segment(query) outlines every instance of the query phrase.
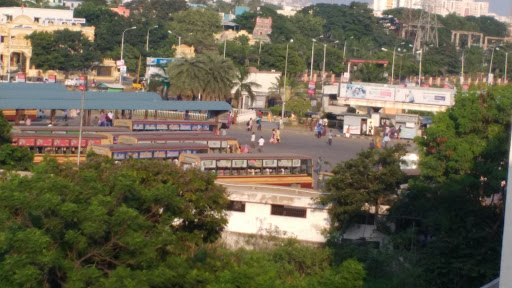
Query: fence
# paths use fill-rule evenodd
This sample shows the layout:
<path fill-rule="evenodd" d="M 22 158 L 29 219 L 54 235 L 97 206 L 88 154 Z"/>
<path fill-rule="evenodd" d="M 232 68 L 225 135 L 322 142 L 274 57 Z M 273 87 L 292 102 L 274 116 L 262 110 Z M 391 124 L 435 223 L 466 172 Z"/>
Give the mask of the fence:
<path fill-rule="evenodd" d="M 157 119 L 183 120 L 185 112 L 179 111 L 166 111 L 145 110 L 133 110 L 133 116 L 138 118 L 142 118 L 146 117 L 146 111 L 147 111 L 147 115 L 148 119 L 151 118 L 155 118 L 155 113 L 157 113 Z M 195 120 L 204 121 L 208 119 L 208 113 L 198 113 L 190 112 L 188 115 L 188 120 Z"/>

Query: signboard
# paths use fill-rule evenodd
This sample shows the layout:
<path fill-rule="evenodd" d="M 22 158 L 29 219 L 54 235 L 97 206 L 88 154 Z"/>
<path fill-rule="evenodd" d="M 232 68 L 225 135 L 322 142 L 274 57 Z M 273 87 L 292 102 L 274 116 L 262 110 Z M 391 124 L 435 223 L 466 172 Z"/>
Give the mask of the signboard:
<path fill-rule="evenodd" d="M 68 139 L 55 139 L 54 142 L 54 146 L 62 147 L 66 147 L 69 146 L 70 142 L 70 140 Z"/>
<path fill-rule="evenodd" d="M 204 168 L 215 168 L 216 166 L 215 160 L 202 160 L 201 162 L 201 166 Z"/>
<path fill-rule="evenodd" d="M 138 123 L 133 123 L 132 128 L 134 130 L 144 130 L 144 124 Z"/>
<path fill-rule="evenodd" d="M 301 160 L 299 159 L 294 159 L 293 162 L 293 167 L 300 167 L 301 165 Z"/>
<path fill-rule="evenodd" d="M 178 124 L 169 124 L 169 130 L 180 130 L 180 125 Z"/>
<path fill-rule="evenodd" d="M 76 139 L 72 139 L 71 142 L 71 146 L 78 146 L 78 141 L 80 140 Z M 86 145 L 86 140 L 82 140 L 81 147 L 85 147 Z"/>
<path fill-rule="evenodd" d="M 277 167 L 277 160 L 263 160 L 263 167 Z"/>
<path fill-rule="evenodd" d="M 231 167 L 231 160 L 217 160 L 217 164 L 216 162 L 217 167 L 222 168 L 227 168 Z"/>
<path fill-rule="evenodd" d="M 126 65 L 125 64 L 124 60 L 117 60 L 116 62 L 116 66 L 119 68 L 122 66 Z"/>
<path fill-rule="evenodd" d="M 156 127 L 157 130 L 168 130 L 168 125 L 166 124 L 157 124 Z"/>
<path fill-rule="evenodd" d="M 119 67 L 121 75 L 126 75 L 127 73 L 127 67 L 124 65 Z"/>
<path fill-rule="evenodd" d="M 232 160 L 232 167 L 235 168 L 243 168 L 247 167 L 247 160 Z"/>
<path fill-rule="evenodd" d="M 114 152 L 113 155 L 113 159 L 118 160 L 122 160 L 126 158 L 126 156 L 125 152 Z"/>
<path fill-rule="evenodd" d="M 429 89 L 397 88 L 395 95 L 395 101 L 398 102 L 412 103 L 434 105 L 451 106 L 452 104 L 453 94 L 451 90 L 441 89 Z"/>
<path fill-rule="evenodd" d="M 175 150 L 168 150 L 167 153 L 167 158 L 175 158 L 179 157 L 179 151 Z"/>
<path fill-rule="evenodd" d="M 174 60 L 176 59 L 168 58 L 158 58 L 148 57 L 146 61 L 146 64 L 149 66 L 165 66 L 170 62 L 176 61 Z"/>
<path fill-rule="evenodd" d="M 140 152 L 139 153 L 139 158 L 144 159 L 148 159 L 153 158 L 152 151 L 142 151 Z"/>
<path fill-rule="evenodd" d="M 101 145 L 101 140 L 89 140 L 88 143 L 88 145 Z"/>
<path fill-rule="evenodd" d="M 203 129 L 202 125 L 192 125 L 192 130 L 195 131 L 201 131 Z"/>
<path fill-rule="evenodd" d="M 308 86 L 308 95 L 314 95 L 315 93 L 316 88 L 316 84 L 315 81 L 309 81 Z"/>
<path fill-rule="evenodd" d="M 126 157 L 127 159 L 131 157 L 134 159 L 138 159 L 138 152 L 126 152 Z"/>
<path fill-rule="evenodd" d="M 35 145 L 35 139 L 18 139 L 18 146 L 31 146 Z"/>
<path fill-rule="evenodd" d="M 18 73 L 16 77 L 16 82 L 26 82 L 26 75 L 22 73 Z"/>
<path fill-rule="evenodd" d="M 212 148 L 220 148 L 221 146 L 221 141 L 209 141 L 208 144 L 209 147 Z"/>
<path fill-rule="evenodd" d="M 52 146 L 52 139 L 37 139 L 36 142 L 36 146 L 42 146 L 47 147 Z"/>
<path fill-rule="evenodd" d="M 262 160 L 248 160 L 247 165 L 250 168 L 261 168 L 262 166 Z"/>
<path fill-rule="evenodd" d="M 278 160 L 278 166 L 281 167 L 291 167 L 292 165 L 292 160 Z"/>
<path fill-rule="evenodd" d="M 186 130 L 188 131 L 192 129 L 191 124 L 181 124 L 180 126 L 180 130 Z"/>
<path fill-rule="evenodd" d="M 156 158 L 166 158 L 166 151 L 164 150 L 160 151 L 154 151 L 153 153 L 153 157 Z"/>
<path fill-rule="evenodd" d="M 79 90 L 82 91 L 86 90 L 86 86 L 87 84 L 86 80 L 86 76 L 82 75 L 80 75 L 79 78 Z"/>
<path fill-rule="evenodd" d="M 155 130 L 157 129 L 157 125 L 155 124 L 145 124 L 144 127 L 145 130 Z"/>
<path fill-rule="evenodd" d="M 56 79 L 57 79 L 56 75 L 48 75 L 48 83 L 56 83 Z"/>
<path fill-rule="evenodd" d="M 53 23 L 57 25 L 61 25 L 62 23 L 73 24 L 84 24 L 86 23 L 86 19 L 84 18 L 46 18 L 42 21 L 49 23 L 49 22 Z"/>

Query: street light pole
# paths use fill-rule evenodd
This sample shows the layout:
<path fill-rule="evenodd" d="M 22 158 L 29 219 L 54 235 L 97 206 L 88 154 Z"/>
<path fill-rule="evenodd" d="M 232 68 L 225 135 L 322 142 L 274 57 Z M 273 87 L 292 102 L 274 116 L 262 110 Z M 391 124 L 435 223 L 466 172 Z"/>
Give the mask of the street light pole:
<path fill-rule="evenodd" d="M 326 50 L 327 44 L 323 43 L 324 49 L 323 54 L 324 52 L 323 58 L 322 75 L 321 82 L 322 80 L 322 96 L 323 98 L 324 87 L 325 77 L 325 73 L 326 57 Z"/>
<path fill-rule="evenodd" d="M 283 92 L 281 118 L 280 128 L 284 128 L 284 125 L 281 125 L 282 124 L 284 124 L 285 108 L 286 97 L 287 71 L 287 64 L 289 48 L 289 43 L 287 43 L 286 50 L 285 62 L 284 81 Z M 293 39 L 292 40 L 291 38 L 290 43 L 293 43 Z"/>
<path fill-rule="evenodd" d="M 136 29 L 135 25 L 134 27 L 128 28 L 123 31 L 122 36 L 121 55 L 121 59 L 119 60 L 123 60 L 124 43 L 124 36 L 126 31 Z M 122 75 L 120 72 L 119 84 L 122 84 Z"/>
<path fill-rule="evenodd" d="M 390 84 L 393 84 L 394 82 L 394 75 L 395 59 L 397 46 L 395 46 L 393 52 L 392 69 L 392 73 L 391 77 Z"/>
<path fill-rule="evenodd" d="M 226 39 L 224 39 L 224 46 L 223 57 L 225 60 L 226 56 Z"/>
<path fill-rule="evenodd" d="M 464 83 L 464 61 L 465 61 L 464 57 L 465 59 L 464 54 L 464 50 L 462 53 L 462 66 L 460 80 L 460 85 L 463 85 Z"/>
<path fill-rule="evenodd" d="M 313 81 L 313 70 L 314 54 L 314 48 L 316 40 L 314 39 L 312 39 L 312 51 L 311 62 L 310 75 L 310 79 L 308 80 Z"/>
<path fill-rule="evenodd" d="M 492 84 L 491 77 L 492 67 L 494 54 L 496 47 L 494 47 L 492 51 L 492 53 L 490 63 L 488 77 L 488 85 L 491 85 Z"/>
<path fill-rule="evenodd" d="M 505 55 L 506 56 L 505 59 L 504 75 L 504 84 L 508 83 L 507 82 L 507 73 L 508 57 L 508 52 L 506 52 Z"/>
<path fill-rule="evenodd" d="M 151 29 L 158 28 L 158 25 L 156 25 L 148 29 L 147 34 L 147 40 L 146 47 L 146 51 L 148 51 L 149 47 L 149 33 Z"/>
<path fill-rule="evenodd" d="M 78 170 L 80 168 L 80 164 L 81 148 L 83 130 L 84 114 L 85 114 L 84 110 L 85 96 L 85 92 L 87 88 L 87 79 L 86 75 L 84 75 L 84 88 L 83 86 L 81 101 L 80 119 L 79 132 L 78 150 L 77 161 L 77 166 Z M 95 66 L 99 65 L 99 62 L 94 62 L 93 64 L 88 70 L 84 71 L 84 74 L 85 74 Z"/>
<path fill-rule="evenodd" d="M 422 67 L 422 56 L 423 52 L 424 51 L 420 50 L 416 52 L 420 54 L 419 74 L 418 85 L 420 87 L 421 87 L 421 83 Z"/>

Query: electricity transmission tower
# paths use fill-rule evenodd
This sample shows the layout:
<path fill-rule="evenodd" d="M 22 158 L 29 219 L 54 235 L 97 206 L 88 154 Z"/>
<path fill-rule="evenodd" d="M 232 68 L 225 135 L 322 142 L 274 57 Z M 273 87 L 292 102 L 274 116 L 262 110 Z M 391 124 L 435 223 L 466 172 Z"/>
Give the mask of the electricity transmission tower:
<path fill-rule="evenodd" d="M 437 0 L 420 0 L 422 9 L 418 23 L 416 37 L 414 43 L 414 51 L 420 50 L 424 47 L 433 46 L 438 47 L 439 38 L 438 37 L 438 27 L 440 27 L 437 18 Z"/>

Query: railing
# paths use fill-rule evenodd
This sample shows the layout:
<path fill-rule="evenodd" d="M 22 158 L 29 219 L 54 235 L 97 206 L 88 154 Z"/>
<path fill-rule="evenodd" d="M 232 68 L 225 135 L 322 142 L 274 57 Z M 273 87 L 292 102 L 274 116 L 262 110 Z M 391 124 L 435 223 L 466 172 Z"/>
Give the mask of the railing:
<path fill-rule="evenodd" d="M 147 111 L 147 115 L 148 119 L 154 119 L 156 114 L 158 119 L 182 120 L 183 120 L 185 112 L 177 111 L 166 111 L 145 110 L 133 110 L 133 116 L 138 118 L 142 118 L 146 117 L 146 111 Z M 208 115 L 205 113 L 198 113 L 190 112 L 188 115 L 188 120 L 197 120 L 204 121 L 208 119 Z"/>

